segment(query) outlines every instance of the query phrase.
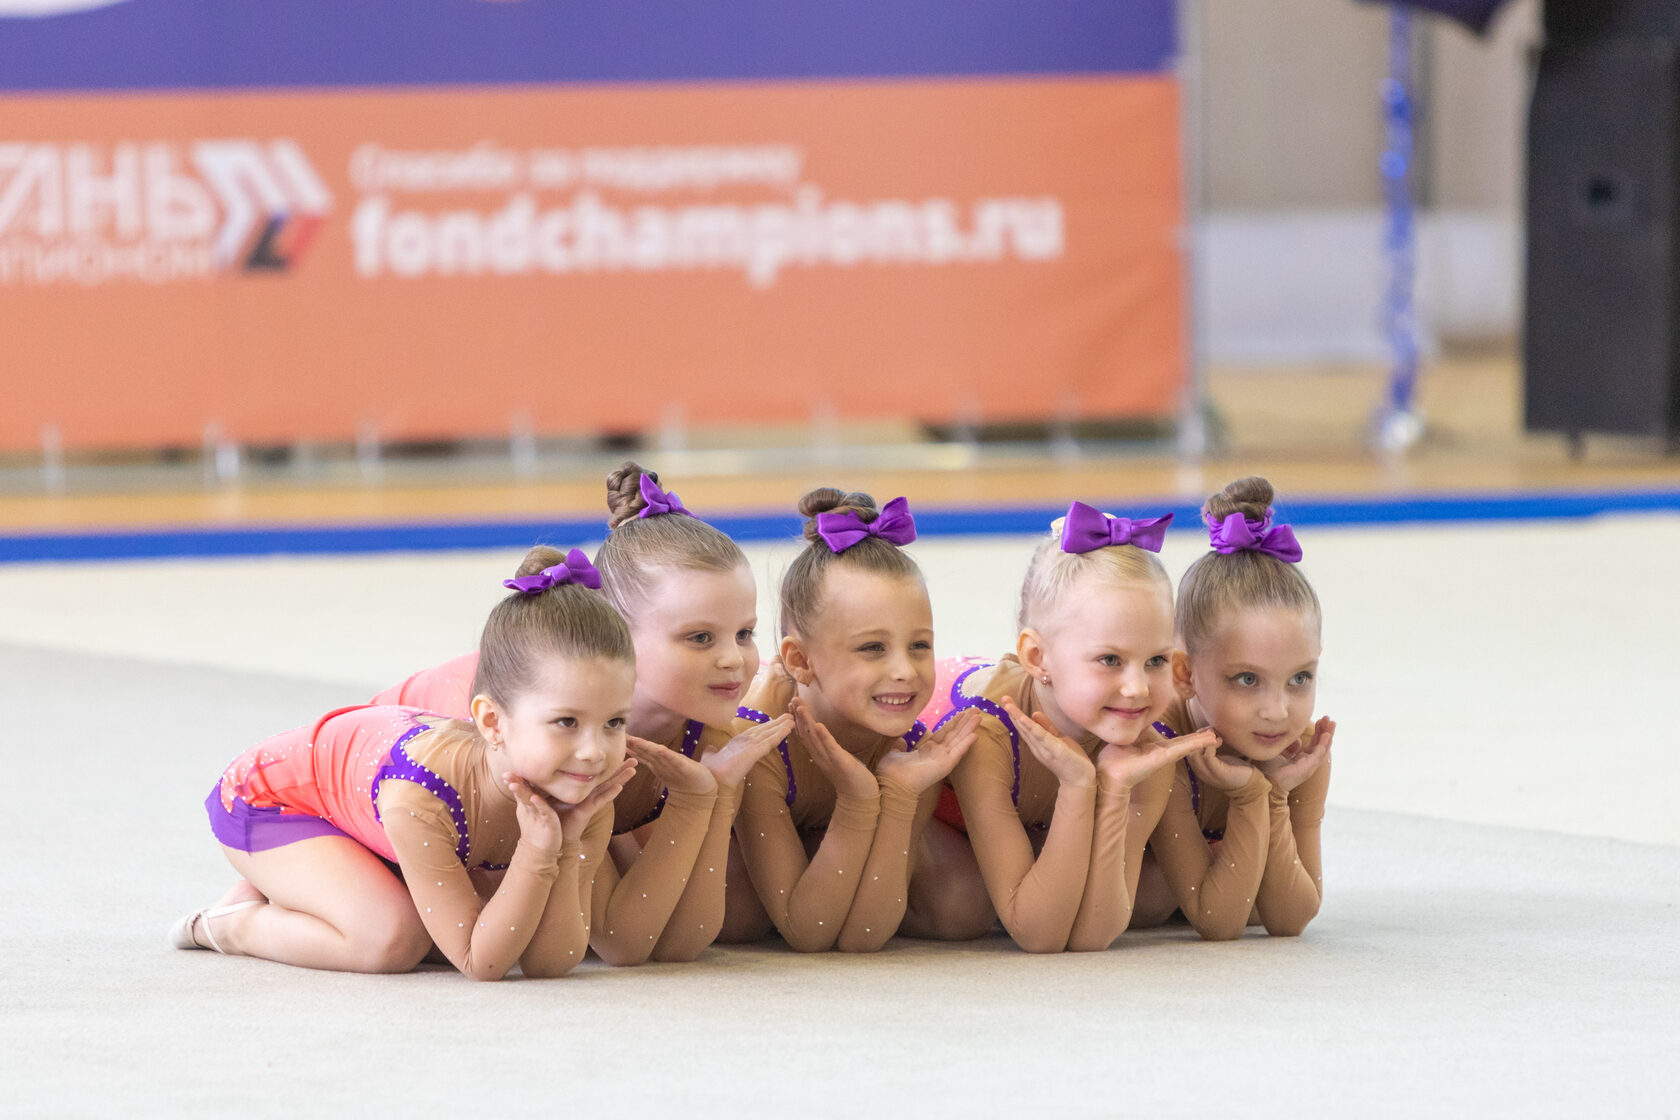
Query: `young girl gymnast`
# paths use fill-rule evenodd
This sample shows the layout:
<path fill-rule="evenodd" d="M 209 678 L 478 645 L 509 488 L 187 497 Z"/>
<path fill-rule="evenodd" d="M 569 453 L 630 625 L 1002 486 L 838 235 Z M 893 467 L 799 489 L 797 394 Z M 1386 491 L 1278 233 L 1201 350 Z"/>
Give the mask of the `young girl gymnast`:
<path fill-rule="evenodd" d="M 930 736 L 916 718 L 932 691 L 934 674 L 932 610 L 918 567 L 900 547 L 915 539 L 914 522 L 902 497 L 879 509 L 869 495 L 825 488 L 809 492 L 800 502 L 808 545 L 789 566 L 780 593 L 782 639 L 779 660 L 760 675 L 742 710 L 744 726 L 792 710 L 796 728 L 748 774 L 735 831 L 746 877 L 735 877 L 730 894 L 727 940 L 744 941 L 767 935 L 771 924 L 798 951 L 870 951 L 880 948 L 897 930 L 904 913 L 916 825 L 931 815 L 937 786 L 973 742 L 978 716 L 964 717 Z"/>
<path fill-rule="evenodd" d="M 1264 478 L 1236 480 L 1203 506 L 1213 548 L 1192 564 L 1180 581 L 1173 673 L 1179 695 L 1156 726 L 1169 737 L 1212 727 L 1225 745 L 1216 753 L 1191 756 L 1176 778 L 1165 815 L 1151 840 L 1149 865 L 1134 925 L 1159 924 L 1176 908 L 1208 939 L 1233 938 L 1256 919 L 1273 935 L 1298 935 L 1317 913 L 1321 899 L 1320 831 L 1329 777 L 1329 754 L 1336 724 L 1326 717 L 1313 721 L 1321 625 L 1320 602 L 1297 566 L 1302 554 L 1289 525 L 1273 523 L 1273 488 Z"/>
<path fill-rule="evenodd" d="M 744 774 L 793 727 L 790 715 L 737 735 L 731 725 L 758 666 L 755 583 L 744 553 L 726 535 L 690 514 L 675 494 L 660 490 L 656 475 L 629 461 L 607 478 L 609 534 L 596 555 L 604 594 L 630 625 L 638 672 L 627 726 L 631 735 L 667 748 L 639 756 L 645 765 L 616 799 L 612 862 L 596 876 L 591 946 L 612 964 L 692 960 L 711 944 L 723 926 L 731 830 Z M 402 703 L 452 715 L 467 711 L 479 655 L 473 652 L 421 673 L 375 697 L 375 703 Z"/>
<path fill-rule="evenodd" d="M 1218 737 L 1207 731 L 1166 743 L 1150 726 L 1173 698 L 1171 675 L 1173 620 L 1170 582 L 1157 557 L 1170 516 L 1141 520 L 1115 518 L 1076 501 L 1036 549 L 1023 582 L 1016 652 L 994 663 L 973 659 L 941 663 L 939 695 L 925 717 L 934 723 L 984 713 L 978 742 L 951 774 L 954 801 L 947 796 L 926 832 L 904 933 L 959 940 L 983 935 L 998 918 L 1019 946 L 1031 952 L 1107 949 L 1128 926 L 1145 843 L 1166 802 L 1173 761 L 1216 747 Z"/>
<path fill-rule="evenodd" d="M 205 802 L 213 831 L 241 880 L 219 903 L 185 916 L 171 931 L 172 943 L 323 969 L 370 972 L 408 971 L 435 945 L 461 972 L 478 979 L 500 979 L 517 963 L 529 977 L 564 975 L 582 958 L 587 945 L 586 903 L 611 830 L 611 802 L 635 769 L 624 734 L 634 679 L 634 656 L 624 621 L 592 590 L 600 581 L 585 555 L 538 547 L 530 552 L 485 625 L 470 723 L 402 707 L 350 707 L 254 746 L 229 765 Z M 495 893 L 481 900 L 468 869 L 505 869 Z"/>

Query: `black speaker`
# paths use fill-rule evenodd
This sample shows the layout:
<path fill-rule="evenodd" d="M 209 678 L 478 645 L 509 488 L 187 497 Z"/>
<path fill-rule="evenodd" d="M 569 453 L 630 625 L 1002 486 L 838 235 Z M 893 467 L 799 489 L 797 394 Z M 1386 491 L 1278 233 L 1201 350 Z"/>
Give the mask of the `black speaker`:
<path fill-rule="evenodd" d="M 1680 5 L 1673 0 L 1547 0 L 1544 10 L 1544 29 L 1548 43 L 1560 45 L 1571 42 L 1585 42 L 1612 36 L 1646 38 L 1680 36 Z"/>
<path fill-rule="evenodd" d="M 1548 41 L 1541 54 L 1528 125 L 1527 291 L 1525 321 L 1525 422 L 1529 429 L 1564 432 L 1575 438 L 1588 431 L 1676 437 L 1680 432 L 1680 235 L 1675 199 L 1680 187 L 1680 35 L 1650 34 L 1680 6 L 1680 0 L 1666 0 L 1659 6 L 1578 3 L 1548 7 Z"/>

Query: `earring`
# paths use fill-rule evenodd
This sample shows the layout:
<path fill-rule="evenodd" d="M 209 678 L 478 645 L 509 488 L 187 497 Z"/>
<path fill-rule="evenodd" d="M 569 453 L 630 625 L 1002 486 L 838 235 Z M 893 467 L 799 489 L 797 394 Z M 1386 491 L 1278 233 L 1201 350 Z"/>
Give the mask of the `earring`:
<path fill-rule="evenodd" d="M 1051 683 L 1050 677 L 1047 673 L 1041 676 L 1041 680 L 1044 685 L 1049 686 Z"/>

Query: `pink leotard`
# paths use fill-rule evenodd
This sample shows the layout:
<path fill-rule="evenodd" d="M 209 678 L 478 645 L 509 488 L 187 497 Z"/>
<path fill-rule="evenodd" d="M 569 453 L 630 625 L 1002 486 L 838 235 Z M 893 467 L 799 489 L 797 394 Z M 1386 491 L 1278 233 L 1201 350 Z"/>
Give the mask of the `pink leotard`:
<path fill-rule="evenodd" d="M 414 674 L 399 684 L 385 689 L 372 698 L 370 704 L 409 706 L 459 719 L 471 719 L 471 690 L 477 673 L 479 654 L 474 651 L 456 657 L 437 666 Z"/>
<path fill-rule="evenodd" d="M 435 775 L 409 760 L 402 749 L 408 740 L 426 731 L 439 717 L 413 707 L 359 706 L 332 711 L 314 723 L 269 738 L 245 751 L 224 770 L 218 790 L 222 809 L 231 814 L 241 806 L 291 819 L 314 818 L 327 823 L 385 859 L 395 860 L 395 853 L 380 822 L 376 802 L 381 781 L 393 779 L 416 782 L 448 802 L 453 791 Z"/>
<path fill-rule="evenodd" d="M 1018 802 L 1020 765 L 1017 733 L 1011 721 L 999 706 L 983 697 L 968 695 L 963 687 L 967 677 L 975 671 L 994 667 L 995 660 L 979 657 L 962 657 L 936 660 L 936 683 L 932 698 L 920 716 L 920 722 L 935 731 L 960 711 L 976 707 L 999 720 L 1007 732 L 1014 757 L 1015 782 L 1011 796 Z M 954 792 L 947 781 L 940 789 L 934 817 L 966 834 L 967 828 Z"/>

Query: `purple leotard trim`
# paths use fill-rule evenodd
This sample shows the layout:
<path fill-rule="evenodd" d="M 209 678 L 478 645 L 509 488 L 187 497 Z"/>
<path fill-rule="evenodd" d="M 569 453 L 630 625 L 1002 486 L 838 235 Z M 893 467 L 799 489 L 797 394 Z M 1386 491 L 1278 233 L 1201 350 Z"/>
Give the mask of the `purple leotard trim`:
<path fill-rule="evenodd" d="M 221 783 L 218 779 L 204 803 L 213 834 L 220 843 L 242 852 L 261 852 L 301 840 L 321 836 L 339 836 L 354 839 L 328 821 L 309 814 L 273 807 L 253 806 L 239 797 L 234 797 L 231 809 L 223 806 L 221 795 Z"/>
<path fill-rule="evenodd" d="M 686 757 L 693 759 L 706 725 L 698 721 L 689 719 L 686 723 L 680 746 L 681 753 Z M 623 830 L 615 830 L 615 834 L 632 831 L 650 823 L 660 816 L 667 800 L 669 792 L 668 788 L 661 791 L 655 805 L 649 814 L 641 820 Z M 687 512 L 680 509 L 666 512 Z"/>
<path fill-rule="evenodd" d="M 376 819 L 380 819 L 377 799 L 381 783 L 387 779 L 414 782 L 437 797 L 448 809 L 458 834 L 457 854 L 464 867 L 468 863 L 470 848 L 466 814 L 460 794 L 438 775 L 412 759 L 403 748 L 409 740 L 431 728 L 426 724 L 418 724 L 404 733 L 393 745 L 390 752 L 390 761 L 379 770 L 370 788 Z"/>
<path fill-rule="evenodd" d="M 980 670 L 994 668 L 996 663 L 979 663 L 967 669 L 953 681 L 950 692 L 953 707 L 933 728 L 937 731 L 963 710 L 976 709 L 999 720 L 1008 733 L 1011 748 L 1013 773 L 1011 794 L 1012 804 L 1018 808 L 1021 776 L 1019 733 L 1003 708 L 994 702 L 982 697 L 970 697 L 962 692 L 962 684 L 972 674 Z"/>
<path fill-rule="evenodd" d="M 796 785 L 788 745 L 788 739 L 784 738 L 776 747 L 782 759 L 787 777 L 787 787 L 786 804 L 792 808 L 796 799 Z M 771 717 L 766 713 L 758 710 L 742 706 L 738 708 L 737 716 L 759 724 L 768 723 Z"/>
<path fill-rule="evenodd" d="M 777 747 L 783 762 L 787 778 L 787 788 L 786 803 L 791 807 L 795 804 L 797 792 L 793 769 L 788 748 L 788 739 L 784 738 Z M 904 737 L 907 750 L 913 749 L 928 732 L 927 726 L 918 719 Z M 737 717 L 747 719 L 760 724 L 769 722 L 770 718 L 767 713 L 742 706 L 737 710 Z"/>
<path fill-rule="evenodd" d="M 1199 783 L 1187 760 L 1184 765 L 1184 771 L 1188 779 L 1193 812 L 1199 817 L 1200 802 L 1201 800 Z M 1178 737 L 1176 732 L 1163 722 L 1157 721 L 1152 724 L 1155 730 L 1165 738 L 1170 739 Z M 1202 829 L 1204 838 L 1210 841 L 1223 840 L 1224 829 Z"/>

